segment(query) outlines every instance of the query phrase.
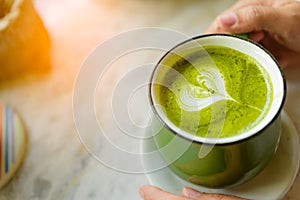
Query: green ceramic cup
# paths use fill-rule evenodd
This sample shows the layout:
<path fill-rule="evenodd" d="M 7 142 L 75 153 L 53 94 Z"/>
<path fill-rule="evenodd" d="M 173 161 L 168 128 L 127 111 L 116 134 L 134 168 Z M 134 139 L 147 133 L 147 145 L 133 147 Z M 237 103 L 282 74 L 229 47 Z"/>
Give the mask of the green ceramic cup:
<path fill-rule="evenodd" d="M 286 86 L 285 79 L 278 64 L 274 58 L 268 51 L 258 44 L 247 39 L 236 36 L 223 34 L 211 34 L 196 37 L 179 44 L 169 51 L 161 58 L 153 72 L 149 89 L 150 102 L 156 119 L 152 126 L 163 127 L 154 137 L 155 144 L 166 164 L 174 174 L 189 182 L 206 187 L 213 188 L 223 188 L 230 187 L 242 184 L 252 179 L 264 169 L 275 153 L 280 139 L 281 131 L 281 120 L 280 116 L 286 95 Z M 227 137 L 214 137 L 214 138 L 199 136 L 190 133 L 175 125 L 167 116 L 158 99 L 158 95 L 155 86 L 162 84 L 165 75 L 169 69 L 168 63 L 169 55 L 174 53 L 184 57 L 187 52 L 192 52 L 206 46 L 218 46 L 231 48 L 250 56 L 256 60 L 264 69 L 269 76 L 273 87 L 273 91 L 270 98 L 269 109 L 261 121 L 254 127 L 240 134 Z M 186 122 L 190 119 L 184 119 Z"/>

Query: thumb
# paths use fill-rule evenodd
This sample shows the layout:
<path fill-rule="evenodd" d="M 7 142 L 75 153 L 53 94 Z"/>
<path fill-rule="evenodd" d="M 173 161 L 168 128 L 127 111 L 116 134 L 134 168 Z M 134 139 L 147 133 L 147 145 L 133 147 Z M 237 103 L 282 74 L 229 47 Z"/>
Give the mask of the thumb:
<path fill-rule="evenodd" d="M 153 186 L 147 185 L 143 186 L 139 189 L 139 192 L 141 196 L 144 200 L 190 200 L 189 198 L 185 197 L 181 197 L 170 193 L 162 190 L 159 188 Z"/>
<path fill-rule="evenodd" d="M 217 17 L 216 21 L 217 29 L 221 30 L 225 32 L 238 33 L 243 33 L 263 30 L 267 31 L 272 30 L 272 32 L 276 32 L 276 28 L 282 27 L 278 24 L 281 20 L 279 15 L 280 15 L 279 11 L 274 8 L 260 5 L 261 6 L 249 6 L 236 10 L 228 11 Z"/>
<path fill-rule="evenodd" d="M 192 200 L 247 200 L 245 199 L 233 196 L 220 194 L 210 194 L 199 192 L 190 188 L 186 187 L 184 189 L 183 187 L 182 194 L 183 196 L 191 199 Z"/>

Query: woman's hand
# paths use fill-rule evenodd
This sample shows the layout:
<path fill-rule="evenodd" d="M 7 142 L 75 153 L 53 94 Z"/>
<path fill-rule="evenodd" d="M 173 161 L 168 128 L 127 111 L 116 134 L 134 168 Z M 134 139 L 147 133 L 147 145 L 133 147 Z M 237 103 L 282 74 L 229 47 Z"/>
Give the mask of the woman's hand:
<path fill-rule="evenodd" d="M 241 0 L 229 9 L 217 17 L 207 30 L 207 33 L 250 33 L 250 39 L 260 43 L 274 55 L 282 67 L 291 67 L 300 66 L 300 1 L 292 0 Z"/>
<path fill-rule="evenodd" d="M 182 190 L 182 196 L 178 196 L 164 191 L 156 187 L 147 185 L 140 188 L 140 194 L 143 198 L 145 200 L 245 200 L 245 199 L 233 196 L 217 194 L 208 194 L 199 192 L 187 187 Z"/>

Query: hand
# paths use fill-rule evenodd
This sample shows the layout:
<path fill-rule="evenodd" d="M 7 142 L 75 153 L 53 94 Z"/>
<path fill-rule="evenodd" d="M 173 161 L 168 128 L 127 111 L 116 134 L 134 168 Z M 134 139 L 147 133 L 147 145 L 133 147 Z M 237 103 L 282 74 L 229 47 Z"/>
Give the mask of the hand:
<path fill-rule="evenodd" d="M 232 7 L 216 18 L 207 31 L 207 33 L 250 33 L 250 39 L 260 43 L 274 55 L 282 67 L 300 66 L 300 1 L 292 0 L 241 0 Z"/>
<path fill-rule="evenodd" d="M 143 198 L 145 200 L 245 200 L 245 199 L 233 196 L 217 194 L 208 194 L 199 192 L 187 187 L 182 190 L 182 196 L 178 196 L 164 191 L 156 187 L 147 185 L 140 188 L 140 194 Z"/>

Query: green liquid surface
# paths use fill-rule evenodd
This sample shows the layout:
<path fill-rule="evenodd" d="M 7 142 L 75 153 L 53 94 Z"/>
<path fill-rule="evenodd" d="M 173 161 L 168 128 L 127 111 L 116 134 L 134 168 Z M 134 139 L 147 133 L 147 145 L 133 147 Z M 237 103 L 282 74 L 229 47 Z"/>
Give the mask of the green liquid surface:
<path fill-rule="evenodd" d="M 184 57 L 174 54 L 165 57 L 161 64 L 167 66 L 168 70 L 160 72 L 159 83 L 154 86 L 155 97 L 170 121 L 176 126 L 189 133 L 203 137 L 220 138 L 228 137 L 243 133 L 259 124 L 268 111 L 272 100 L 273 88 L 268 74 L 258 62 L 253 58 L 243 53 L 227 47 L 212 46 L 208 46 L 201 50 L 193 50 L 189 53 L 185 53 Z"/>

